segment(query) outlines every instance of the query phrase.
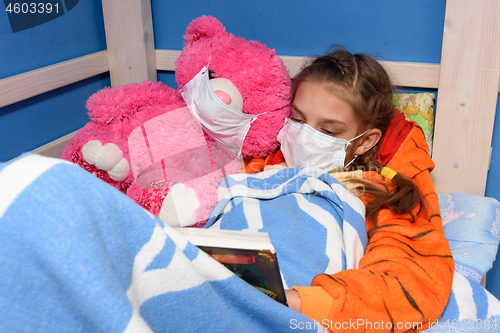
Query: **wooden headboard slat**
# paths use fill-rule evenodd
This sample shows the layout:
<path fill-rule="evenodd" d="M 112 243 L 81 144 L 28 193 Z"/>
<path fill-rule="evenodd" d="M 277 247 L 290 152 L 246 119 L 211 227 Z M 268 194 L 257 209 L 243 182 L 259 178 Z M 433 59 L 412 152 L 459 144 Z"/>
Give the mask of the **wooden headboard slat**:
<path fill-rule="evenodd" d="M 424 63 L 403 62 L 387 61 L 379 61 L 390 74 L 396 86 L 407 87 L 431 88 L 438 89 L 440 64 Z M 175 71 L 175 62 L 180 54 L 181 50 L 176 50 L 156 49 L 156 66 L 157 70 L 171 71 Z M 299 72 L 301 67 L 308 58 L 299 56 L 284 56 L 280 56 L 292 77 Z"/>
<path fill-rule="evenodd" d="M 456 0 L 447 2 L 446 9 L 442 51 L 441 69 L 439 83 L 439 100 L 436 114 L 433 156 L 436 166 L 432 174 L 437 191 L 442 193 L 461 192 L 477 195 L 484 195 L 490 159 L 492 134 L 497 102 L 498 87 L 500 74 L 500 2 L 484 0 Z"/>
<path fill-rule="evenodd" d="M 137 83 L 148 80 L 157 82 L 155 54 L 154 37 L 151 8 L 151 0 L 103 0 L 102 4 L 105 28 L 107 49 L 108 49 L 111 86 L 118 86 L 133 82 Z"/>
<path fill-rule="evenodd" d="M 175 63 L 181 52 L 180 50 L 172 50 L 160 49 L 156 49 L 156 66 L 157 70 L 171 71 L 175 71 Z"/>
<path fill-rule="evenodd" d="M 20 74 L 0 80 L 0 107 L 12 104 L 29 98 L 73 83 L 108 71 L 109 70 L 108 59 L 108 51 L 101 51 L 76 58 Z"/>

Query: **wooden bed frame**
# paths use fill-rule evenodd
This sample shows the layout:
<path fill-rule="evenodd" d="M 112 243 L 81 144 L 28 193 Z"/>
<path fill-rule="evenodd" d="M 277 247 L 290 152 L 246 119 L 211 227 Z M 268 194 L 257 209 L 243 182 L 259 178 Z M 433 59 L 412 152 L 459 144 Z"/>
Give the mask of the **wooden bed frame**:
<path fill-rule="evenodd" d="M 406 87 L 438 88 L 439 103 L 436 115 L 433 154 L 436 167 L 432 174 L 437 191 L 441 193 L 460 192 L 484 196 L 491 152 L 491 144 L 500 78 L 500 0 L 447 0 L 441 59 L 440 64 L 382 61 L 397 86 Z M 112 86 L 157 79 L 157 70 L 175 71 L 175 61 L 181 51 L 155 49 L 150 0 L 102 0 L 107 46 L 107 50 L 91 54 L 0 80 L 0 107 L 8 105 L 81 80 L 109 71 Z M 63 149 L 76 132 L 72 132 L 33 151 L 45 156 L 60 157 Z M 281 56 L 291 75 L 297 74 L 304 57 Z"/>

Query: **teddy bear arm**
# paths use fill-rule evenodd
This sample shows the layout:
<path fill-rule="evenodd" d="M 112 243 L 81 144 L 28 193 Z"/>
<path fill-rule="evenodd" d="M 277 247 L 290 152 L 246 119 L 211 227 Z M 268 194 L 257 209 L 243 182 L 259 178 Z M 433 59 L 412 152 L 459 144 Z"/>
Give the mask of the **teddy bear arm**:
<path fill-rule="evenodd" d="M 91 140 L 82 147 L 82 154 L 87 163 L 91 165 L 95 165 L 96 168 L 107 172 L 110 178 L 115 181 L 120 182 L 126 179 L 130 173 L 130 166 L 128 162 L 124 157 L 124 154 L 120 148 L 113 143 L 107 143 L 103 145 L 99 140 Z"/>
<path fill-rule="evenodd" d="M 125 191 L 130 183 L 129 178 L 131 178 L 130 165 L 126 155 L 125 147 L 123 141 L 120 145 L 120 138 L 112 137 L 101 130 L 96 124 L 88 123 L 85 127 L 81 129 L 63 151 L 62 158 L 78 165 L 82 168 L 120 190 Z"/>

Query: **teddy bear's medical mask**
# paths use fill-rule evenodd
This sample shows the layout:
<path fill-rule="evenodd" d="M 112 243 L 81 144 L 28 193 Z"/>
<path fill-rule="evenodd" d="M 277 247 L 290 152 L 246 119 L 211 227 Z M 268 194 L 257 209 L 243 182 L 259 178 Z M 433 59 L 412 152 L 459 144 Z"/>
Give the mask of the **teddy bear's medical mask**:
<path fill-rule="evenodd" d="M 289 167 L 316 167 L 322 169 L 327 172 L 346 167 L 352 163 L 354 159 L 345 166 L 346 148 L 355 140 L 364 135 L 367 131 L 350 140 L 346 140 L 333 137 L 320 132 L 305 123 L 301 124 L 287 118 L 283 127 L 278 134 L 277 140 L 281 145 L 281 150 L 286 162 Z"/>
<path fill-rule="evenodd" d="M 179 90 L 191 113 L 208 135 L 222 144 L 228 149 L 237 155 L 241 154 L 243 142 L 250 128 L 251 123 L 256 120 L 257 116 L 243 113 L 225 104 L 218 98 L 210 84 L 209 79 L 209 71 L 205 66 L 195 77 Z"/>

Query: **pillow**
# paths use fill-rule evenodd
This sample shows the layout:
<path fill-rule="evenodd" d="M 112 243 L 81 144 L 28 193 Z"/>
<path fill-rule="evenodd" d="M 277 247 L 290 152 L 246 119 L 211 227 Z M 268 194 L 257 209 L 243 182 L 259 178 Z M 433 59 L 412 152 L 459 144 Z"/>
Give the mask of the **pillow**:
<path fill-rule="evenodd" d="M 444 233 L 449 243 L 455 263 L 455 270 L 465 276 L 479 283 L 483 278 L 491 267 L 496 256 L 500 240 L 500 203 L 495 199 L 456 192 L 449 194 L 438 194 L 441 214 L 443 222 Z"/>
<path fill-rule="evenodd" d="M 405 115 L 406 120 L 415 121 L 422 128 L 429 146 L 429 153 L 431 156 L 433 139 L 434 117 L 434 105 L 435 95 L 432 93 L 402 94 L 393 94 L 393 102 L 396 108 Z"/>

